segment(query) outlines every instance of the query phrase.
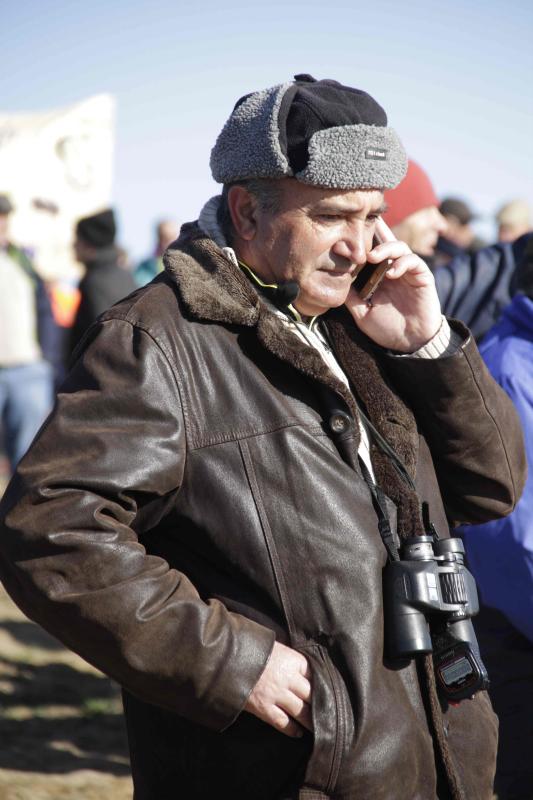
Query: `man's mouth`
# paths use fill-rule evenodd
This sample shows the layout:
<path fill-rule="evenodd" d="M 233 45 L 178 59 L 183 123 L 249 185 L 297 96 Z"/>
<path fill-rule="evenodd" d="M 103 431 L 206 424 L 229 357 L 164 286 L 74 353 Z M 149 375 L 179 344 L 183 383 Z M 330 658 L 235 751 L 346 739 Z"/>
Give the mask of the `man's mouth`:
<path fill-rule="evenodd" d="M 329 274 L 340 277 L 348 275 L 353 278 L 357 273 L 361 267 L 353 264 L 345 267 L 326 267 L 320 268 L 320 270 Z"/>

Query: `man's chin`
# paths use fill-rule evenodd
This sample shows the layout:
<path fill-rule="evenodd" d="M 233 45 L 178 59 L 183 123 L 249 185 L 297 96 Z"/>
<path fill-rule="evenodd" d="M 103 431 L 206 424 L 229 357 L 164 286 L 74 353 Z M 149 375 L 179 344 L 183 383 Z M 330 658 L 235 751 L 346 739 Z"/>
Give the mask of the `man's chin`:
<path fill-rule="evenodd" d="M 301 315 L 306 316 L 318 316 L 323 314 L 332 309 L 342 306 L 346 302 L 351 286 L 351 282 L 346 291 L 342 293 L 335 292 L 330 295 L 310 298 L 301 294 L 294 305 Z"/>
<path fill-rule="evenodd" d="M 437 240 L 431 244 L 427 244 L 422 248 L 414 252 L 422 258 L 422 259 L 431 257 L 435 255 L 436 246 L 437 244 Z"/>

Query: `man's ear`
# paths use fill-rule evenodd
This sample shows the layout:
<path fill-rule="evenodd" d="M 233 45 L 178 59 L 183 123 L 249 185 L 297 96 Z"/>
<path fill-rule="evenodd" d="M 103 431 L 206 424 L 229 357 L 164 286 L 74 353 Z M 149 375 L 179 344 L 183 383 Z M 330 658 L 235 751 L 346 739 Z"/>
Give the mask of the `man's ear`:
<path fill-rule="evenodd" d="M 235 185 L 229 189 L 227 202 L 235 232 L 242 240 L 251 241 L 255 236 L 257 225 L 256 212 L 257 214 L 257 199 L 248 190 L 241 186 Z"/>

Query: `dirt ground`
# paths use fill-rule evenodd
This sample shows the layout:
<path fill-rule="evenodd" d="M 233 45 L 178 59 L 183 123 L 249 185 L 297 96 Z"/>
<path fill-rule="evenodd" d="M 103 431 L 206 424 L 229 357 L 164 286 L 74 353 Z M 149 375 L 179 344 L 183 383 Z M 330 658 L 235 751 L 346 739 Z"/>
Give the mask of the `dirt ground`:
<path fill-rule="evenodd" d="M 119 689 L 114 683 L 64 647 L 24 616 L 14 605 L 0 585 L 0 800 L 132 800 L 132 791 L 127 746 Z"/>

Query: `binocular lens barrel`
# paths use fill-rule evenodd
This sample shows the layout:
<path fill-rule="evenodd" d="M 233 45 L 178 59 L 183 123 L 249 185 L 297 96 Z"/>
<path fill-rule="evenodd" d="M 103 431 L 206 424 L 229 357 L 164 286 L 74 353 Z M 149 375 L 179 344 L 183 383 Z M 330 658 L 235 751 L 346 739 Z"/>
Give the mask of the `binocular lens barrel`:
<path fill-rule="evenodd" d="M 390 631 L 393 641 L 388 644 L 387 651 L 395 653 L 398 657 L 402 658 L 407 657 L 411 658 L 415 655 L 432 652 L 433 648 L 429 629 L 423 616 L 417 612 L 413 613 L 402 614 L 400 622 L 397 618 L 394 632 Z"/>

